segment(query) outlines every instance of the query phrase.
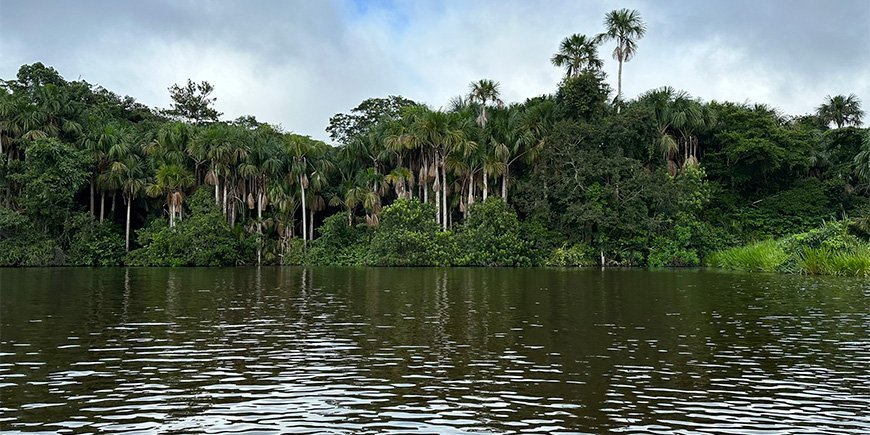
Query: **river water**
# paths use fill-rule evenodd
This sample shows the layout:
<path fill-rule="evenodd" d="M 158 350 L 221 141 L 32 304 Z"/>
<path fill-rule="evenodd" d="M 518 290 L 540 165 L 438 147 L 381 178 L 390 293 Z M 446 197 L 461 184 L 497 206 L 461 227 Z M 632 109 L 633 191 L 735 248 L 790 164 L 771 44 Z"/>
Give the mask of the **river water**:
<path fill-rule="evenodd" d="M 358 268 L 102 269 L 55 268 L 51 269 L 0 269 L 0 430 L 60 432 L 357 433 L 454 433 L 747 432 L 870 433 L 870 284 L 867 280 L 692 270 L 431 269 Z"/>

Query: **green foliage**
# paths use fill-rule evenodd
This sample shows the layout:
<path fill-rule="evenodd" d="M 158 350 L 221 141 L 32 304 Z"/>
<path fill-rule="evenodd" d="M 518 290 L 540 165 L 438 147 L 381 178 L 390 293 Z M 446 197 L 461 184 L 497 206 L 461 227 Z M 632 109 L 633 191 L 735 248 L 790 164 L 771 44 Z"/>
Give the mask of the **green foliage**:
<path fill-rule="evenodd" d="M 553 250 L 547 259 L 545 265 L 553 267 L 574 267 L 593 266 L 598 264 L 598 260 L 595 258 L 595 254 L 591 248 L 585 245 L 578 244 L 572 245 L 564 245 Z"/>
<path fill-rule="evenodd" d="M 98 223 L 86 214 L 79 214 L 73 219 L 71 224 L 75 229 L 67 254 L 66 264 L 77 266 L 116 266 L 121 264 L 125 253 L 124 240 L 121 234 L 121 229 L 115 225 L 107 222 L 102 224 Z"/>
<path fill-rule="evenodd" d="M 254 237 L 234 232 L 213 202 L 208 189 L 200 189 L 189 199 L 193 212 L 190 218 L 177 223 L 174 228 L 170 228 L 167 221 L 163 219 L 156 219 L 147 227 L 138 232 L 138 242 L 142 247 L 129 253 L 127 257 L 127 264 L 138 266 L 230 266 L 251 262 L 255 245 Z"/>
<path fill-rule="evenodd" d="M 323 224 L 319 229 L 320 237 L 312 242 L 309 250 L 305 256 L 305 263 L 313 265 L 349 266 L 366 264 L 367 260 L 369 242 L 372 236 L 372 230 L 366 225 L 348 225 L 347 217 L 340 213 L 326 218 Z"/>
<path fill-rule="evenodd" d="M 602 38 L 616 38 L 618 61 L 627 62 L 641 33 L 622 34 L 609 24 L 606 36 L 570 35 L 551 60 L 567 74 L 554 95 L 541 95 L 503 108 L 495 80 L 474 81 L 471 96 L 454 100 L 448 110 L 434 110 L 401 97 L 373 98 L 330 120 L 329 134 L 342 145 L 335 147 L 258 122 L 252 115 L 220 123 L 207 81 L 172 87 L 173 110 L 161 112 L 82 81 L 65 81 L 58 72 L 41 64 L 23 65 L 16 80 L 0 80 L 0 265 L 107 265 L 120 263 L 119 236 L 137 231 L 141 248 L 129 254 L 130 264 L 171 265 L 294 264 L 355 265 L 518 265 L 693 266 L 709 258 L 727 260 L 721 249 L 772 237 L 788 258 L 779 265 L 779 250 L 748 249 L 734 267 L 795 272 L 861 274 L 861 250 L 870 232 L 870 132 L 860 127 L 860 100 L 830 97 L 825 111 L 795 119 L 762 104 L 709 103 L 667 86 L 645 92 L 634 101 L 613 100 L 597 50 Z M 438 195 L 449 198 L 438 219 L 432 203 Z M 491 196 L 510 200 L 479 202 L 485 185 Z M 633 11 L 615 11 L 621 22 L 628 25 Z M 817 225 L 850 216 L 849 225 Z M 323 222 L 316 238 L 307 224 Z"/>
<path fill-rule="evenodd" d="M 789 256 L 776 240 L 768 240 L 749 245 L 716 252 L 707 259 L 708 264 L 713 267 L 749 271 L 776 272 L 789 260 Z"/>
<path fill-rule="evenodd" d="M 795 273 L 855 276 L 870 276 L 870 239 L 860 237 L 850 232 L 854 222 L 847 220 L 829 222 L 818 228 L 783 238 L 777 241 L 772 240 L 717 252 L 708 258 L 708 264 L 715 267 L 753 271 L 773 271 Z"/>
<path fill-rule="evenodd" d="M 528 253 L 530 247 L 520 235 L 520 224 L 516 214 L 501 198 L 491 197 L 484 202 L 475 204 L 470 208 L 468 217 L 462 226 L 460 226 L 455 235 L 457 247 L 459 252 L 456 264 L 466 266 L 529 266 L 533 263 Z"/>
<path fill-rule="evenodd" d="M 33 142 L 28 146 L 23 173 L 10 177 L 22 186 L 21 193 L 18 198 L 18 204 L 23 212 L 32 220 L 37 227 L 45 228 L 50 235 L 57 235 L 62 230 L 63 224 L 69 217 L 74 204 L 75 195 L 88 178 L 86 168 L 89 162 L 87 157 L 70 145 L 51 139 L 44 139 Z"/>
<path fill-rule="evenodd" d="M 368 257 L 368 264 L 378 266 L 445 266 L 450 265 L 455 252 L 452 234 L 448 232 L 441 232 L 435 218 L 435 205 L 422 203 L 414 198 L 409 200 L 399 200 L 382 210 L 379 226 L 372 237 Z"/>
<path fill-rule="evenodd" d="M 0 266 L 33 266 L 56 265 L 62 264 L 62 253 L 56 242 L 41 231 L 24 215 L 0 205 Z"/>
<path fill-rule="evenodd" d="M 556 95 L 556 100 L 562 117 L 573 120 L 591 121 L 601 118 L 605 113 L 607 109 L 606 103 L 610 92 L 610 87 L 604 82 L 603 75 L 599 72 L 588 71 L 566 79 L 560 87 Z"/>
<path fill-rule="evenodd" d="M 836 251 L 829 248 L 804 248 L 800 254 L 797 263 L 798 269 L 801 273 L 817 275 L 831 275 L 865 277 L 870 277 L 870 244 L 843 251 Z"/>

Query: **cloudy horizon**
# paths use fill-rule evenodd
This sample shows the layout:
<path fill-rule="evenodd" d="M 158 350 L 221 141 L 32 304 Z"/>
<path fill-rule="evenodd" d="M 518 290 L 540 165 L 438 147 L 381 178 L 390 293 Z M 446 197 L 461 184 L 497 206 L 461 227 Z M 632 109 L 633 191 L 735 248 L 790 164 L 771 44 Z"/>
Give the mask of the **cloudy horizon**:
<path fill-rule="evenodd" d="M 83 79 L 156 108 L 170 105 L 168 86 L 188 80 L 206 80 L 215 85 L 216 108 L 228 119 L 250 114 L 262 121 L 281 125 L 287 130 L 327 140 L 326 125 L 333 114 L 348 111 L 366 98 L 399 95 L 436 107 L 446 106 L 451 97 L 466 93 L 469 82 L 487 77 L 501 83 L 503 99 L 511 102 L 554 92 L 563 72 L 548 61 L 564 37 L 576 33 L 592 35 L 601 32 L 604 13 L 622 6 L 639 10 L 648 27 L 635 58 L 624 66 L 623 85 L 627 99 L 666 84 L 703 99 L 768 104 L 789 115 L 813 112 L 826 95 L 855 94 L 868 106 L 870 97 L 870 2 L 861 0 L 826 2 L 802 0 L 704 2 L 639 0 L 616 3 L 602 0 L 578 2 L 480 1 L 354 1 L 294 2 L 262 1 L 243 3 L 196 1 L 120 2 L 91 0 L 78 2 L 0 0 L 0 79 L 13 79 L 20 65 L 41 62 L 58 70 L 67 80 Z M 611 59 L 612 42 L 600 47 L 609 83 L 615 88 L 617 63 Z"/>

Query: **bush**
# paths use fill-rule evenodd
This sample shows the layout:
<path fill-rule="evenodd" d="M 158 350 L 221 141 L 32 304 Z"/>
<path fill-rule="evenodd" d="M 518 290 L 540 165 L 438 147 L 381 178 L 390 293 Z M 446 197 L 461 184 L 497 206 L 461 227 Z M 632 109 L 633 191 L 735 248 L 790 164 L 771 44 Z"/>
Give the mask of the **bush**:
<path fill-rule="evenodd" d="M 0 266 L 37 266 L 60 265 L 63 261 L 62 252 L 54 240 L 50 238 L 43 232 L 38 230 L 30 219 L 23 215 L 0 205 Z"/>
<path fill-rule="evenodd" d="M 571 267 L 594 266 L 598 264 L 598 260 L 595 259 L 595 255 L 593 249 L 586 245 L 577 244 L 569 246 L 565 245 L 553 250 L 546 262 L 546 266 L 559 267 Z"/>
<path fill-rule="evenodd" d="M 453 235 L 449 232 L 440 232 L 438 224 L 435 219 L 436 210 L 433 204 L 424 204 L 415 199 L 401 199 L 384 208 L 381 214 L 379 227 L 374 231 L 367 257 L 367 264 L 377 266 L 449 266 L 454 255 Z"/>
<path fill-rule="evenodd" d="M 95 221 L 87 214 L 80 214 L 73 219 L 71 225 L 75 228 L 67 255 L 66 264 L 78 266 L 116 266 L 121 264 L 125 254 L 124 240 L 121 235 L 121 230 L 111 223 L 99 223 Z"/>
<path fill-rule="evenodd" d="M 529 245 L 520 235 L 520 224 L 515 213 L 501 198 L 493 197 L 482 203 L 475 204 L 470 208 L 468 218 L 459 228 L 456 234 L 456 241 L 458 252 L 457 264 L 467 266 L 531 266 L 532 262 L 529 253 Z"/>
<path fill-rule="evenodd" d="M 127 264 L 138 266 L 229 266 L 251 262 L 256 244 L 254 236 L 248 236 L 231 228 L 215 204 L 207 189 L 200 189 L 190 198 L 191 218 L 178 222 L 174 228 L 170 228 L 166 219 L 156 219 L 147 227 L 138 231 L 138 241 L 142 248 L 132 251 L 127 257 Z"/>
<path fill-rule="evenodd" d="M 319 228 L 320 237 L 313 241 L 308 252 L 305 256 L 304 263 L 314 265 L 349 266 L 366 264 L 367 260 L 368 247 L 373 231 L 366 225 L 349 226 L 345 214 L 339 213 L 326 218 Z"/>

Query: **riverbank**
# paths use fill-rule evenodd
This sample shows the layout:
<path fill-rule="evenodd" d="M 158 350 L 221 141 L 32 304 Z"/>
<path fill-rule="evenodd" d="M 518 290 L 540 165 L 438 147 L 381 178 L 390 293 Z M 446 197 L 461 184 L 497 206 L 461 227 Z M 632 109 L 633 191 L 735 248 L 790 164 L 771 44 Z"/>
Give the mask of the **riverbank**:
<path fill-rule="evenodd" d="M 767 240 L 743 246 L 714 252 L 707 260 L 707 265 L 720 268 L 733 270 L 826 275 L 870 277 L 870 242 L 859 237 L 852 221 L 845 220 L 830 222 L 820 228 L 775 240 Z"/>

